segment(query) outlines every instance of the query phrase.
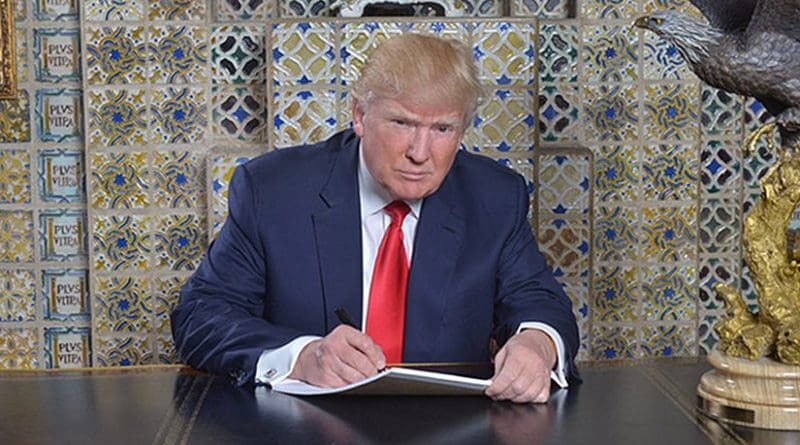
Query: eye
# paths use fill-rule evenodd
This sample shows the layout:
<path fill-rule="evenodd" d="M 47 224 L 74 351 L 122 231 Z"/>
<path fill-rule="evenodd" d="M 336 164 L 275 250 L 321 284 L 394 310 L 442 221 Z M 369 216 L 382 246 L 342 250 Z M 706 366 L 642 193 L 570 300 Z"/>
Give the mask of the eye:
<path fill-rule="evenodd" d="M 392 119 L 392 123 L 393 123 L 400 126 L 404 126 L 408 125 L 408 122 L 406 120 L 400 119 Z"/>
<path fill-rule="evenodd" d="M 448 125 L 441 125 L 436 127 L 437 131 L 441 133 L 447 133 L 451 131 L 452 131 L 452 126 Z"/>
<path fill-rule="evenodd" d="M 664 20 L 661 18 L 652 18 L 652 20 L 655 24 L 660 26 L 663 22 Z"/>

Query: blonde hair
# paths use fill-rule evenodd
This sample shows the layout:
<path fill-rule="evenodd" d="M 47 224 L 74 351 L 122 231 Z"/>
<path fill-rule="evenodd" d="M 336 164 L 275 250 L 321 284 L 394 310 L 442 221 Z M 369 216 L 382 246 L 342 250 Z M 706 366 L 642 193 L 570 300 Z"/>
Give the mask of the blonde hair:
<path fill-rule="evenodd" d="M 417 34 L 409 33 L 388 39 L 373 50 L 362 69 L 360 77 L 353 85 L 351 95 L 365 108 L 373 96 L 395 99 L 400 98 L 411 100 L 419 104 L 451 106 L 455 108 L 463 107 L 466 126 L 471 121 L 483 92 L 478 76 L 478 71 L 469 48 L 459 41 Z"/>

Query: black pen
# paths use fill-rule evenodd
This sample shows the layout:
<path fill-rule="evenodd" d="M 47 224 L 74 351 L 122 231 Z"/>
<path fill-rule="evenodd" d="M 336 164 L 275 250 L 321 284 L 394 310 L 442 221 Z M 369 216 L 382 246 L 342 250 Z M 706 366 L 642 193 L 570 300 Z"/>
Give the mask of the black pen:
<path fill-rule="evenodd" d="M 339 307 L 335 309 L 335 313 L 341 323 L 348 326 L 352 327 L 356 329 L 359 329 L 356 324 L 344 308 Z"/>

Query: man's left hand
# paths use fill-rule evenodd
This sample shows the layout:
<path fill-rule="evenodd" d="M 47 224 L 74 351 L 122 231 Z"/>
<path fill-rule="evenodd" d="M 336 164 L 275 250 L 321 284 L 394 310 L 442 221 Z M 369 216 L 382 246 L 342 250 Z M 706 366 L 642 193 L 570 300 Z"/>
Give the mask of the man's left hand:
<path fill-rule="evenodd" d="M 542 331 L 535 329 L 527 329 L 511 337 L 496 355 L 494 361 L 495 373 L 490 386 L 486 389 L 485 394 L 495 400 L 508 400 L 518 403 L 545 403 L 549 400 L 550 390 L 551 371 L 556 363 L 557 356 L 555 347 L 549 336 Z"/>

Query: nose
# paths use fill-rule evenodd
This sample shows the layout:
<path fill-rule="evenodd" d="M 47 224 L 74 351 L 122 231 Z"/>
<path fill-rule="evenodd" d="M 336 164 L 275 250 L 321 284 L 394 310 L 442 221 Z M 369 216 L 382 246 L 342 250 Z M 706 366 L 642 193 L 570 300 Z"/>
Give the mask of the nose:
<path fill-rule="evenodd" d="M 416 164 L 422 164 L 429 159 L 431 152 L 431 146 L 432 140 L 430 132 L 422 126 L 418 126 L 415 130 L 406 152 L 406 157 Z"/>

